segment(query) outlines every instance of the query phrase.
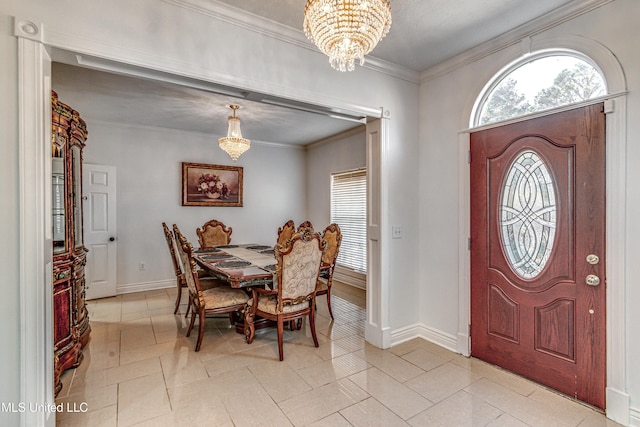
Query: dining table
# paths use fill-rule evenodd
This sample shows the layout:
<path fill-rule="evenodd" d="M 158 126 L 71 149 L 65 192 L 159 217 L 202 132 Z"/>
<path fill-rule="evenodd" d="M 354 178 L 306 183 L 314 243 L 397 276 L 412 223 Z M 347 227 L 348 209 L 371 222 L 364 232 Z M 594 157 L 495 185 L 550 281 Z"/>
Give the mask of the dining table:
<path fill-rule="evenodd" d="M 225 281 L 233 288 L 244 288 L 248 290 L 254 286 L 273 289 L 276 269 L 276 261 L 274 253 L 274 247 L 261 244 L 226 244 L 194 251 L 194 261 L 212 276 Z M 253 322 L 256 329 L 273 326 L 276 324 L 266 319 L 260 319 Z M 244 319 L 240 317 L 234 319 L 237 333 L 245 334 Z M 320 269 L 321 274 L 328 269 L 329 265 L 321 264 Z"/>
<path fill-rule="evenodd" d="M 272 288 L 273 284 L 273 275 L 275 271 L 276 263 L 273 246 L 258 244 L 228 244 L 195 251 L 194 258 L 197 264 L 212 276 L 227 281 L 232 288 L 249 288 L 255 286 Z"/>
<path fill-rule="evenodd" d="M 227 244 L 204 249 L 196 250 L 194 254 L 194 259 L 198 265 L 212 276 L 225 281 L 233 288 L 243 288 L 249 291 L 251 287 L 274 288 L 274 276 L 276 263 L 273 246 L 258 244 Z M 245 331 L 243 314 L 239 313 L 234 319 L 236 332 L 244 335 Z M 274 326 L 273 322 L 261 319 L 255 322 L 256 329 Z"/>

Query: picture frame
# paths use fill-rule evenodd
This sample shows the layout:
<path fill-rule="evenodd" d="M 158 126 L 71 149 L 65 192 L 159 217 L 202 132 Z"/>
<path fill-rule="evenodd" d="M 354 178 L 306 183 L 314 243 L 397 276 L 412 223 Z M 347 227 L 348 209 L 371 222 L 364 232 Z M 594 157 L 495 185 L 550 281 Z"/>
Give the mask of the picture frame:
<path fill-rule="evenodd" d="M 182 162 L 182 206 L 218 206 L 239 207 L 243 207 L 243 167 L 229 166 L 196 163 Z"/>

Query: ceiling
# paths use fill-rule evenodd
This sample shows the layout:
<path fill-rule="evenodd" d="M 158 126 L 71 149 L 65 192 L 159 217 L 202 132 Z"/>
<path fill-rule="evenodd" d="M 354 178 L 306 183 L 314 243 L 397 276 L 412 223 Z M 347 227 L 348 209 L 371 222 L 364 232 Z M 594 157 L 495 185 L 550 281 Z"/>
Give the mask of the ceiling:
<path fill-rule="evenodd" d="M 74 55 L 54 54 L 53 87 L 61 93 L 61 101 L 72 105 L 77 110 L 91 112 L 89 119 L 177 129 L 206 133 L 216 139 L 226 134 L 226 118 L 231 112 L 227 105 L 234 103 L 241 105 L 238 115 L 241 119 L 243 136 L 251 140 L 275 143 L 306 145 L 360 125 L 351 116 L 349 120 L 339 120 L 325 113 L 309 112 L 310 106 L 297 105 L 295 109 L 267 104 L 254 94 L 239 99 L 230 95 L 221 95 L 210 88 L 199 88 L 152 79 L 144 79 L 99 71 L 67 64 L 76 63 Z M 420 72 L 566 4 L 585 2 L 579 0 L 391 0 L 393 21 L 390 32 L 369 55 L 416 72 Z M 223 3 L 254 15 L 256 19 L 265 19 L 276 22 L 302 32 L 304 0 L 207 0 L 212 3 Z"/>
<path fill-rule="evenodd" d="M 389 33 L 376 47 L 370 55 L 418 72 L 423 71 L 441 62 L 569 3 L 585 3 L 581 0 L 391 0 L 392 24 Z M 212 0 L 232 6 L 301 31 L 303 25 L 305 0 Z"/>

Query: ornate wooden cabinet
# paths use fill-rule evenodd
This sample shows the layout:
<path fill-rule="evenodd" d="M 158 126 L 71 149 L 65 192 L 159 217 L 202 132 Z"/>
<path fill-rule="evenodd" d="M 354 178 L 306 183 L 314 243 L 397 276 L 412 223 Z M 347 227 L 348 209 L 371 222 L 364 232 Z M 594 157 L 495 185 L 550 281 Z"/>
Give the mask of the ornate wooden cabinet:
<path fill-rule="evenodd" d="M 56 93 L 52 90 L 52 199 L 53 233 L 53 294 L 54 316 L 54 374 L 55 394 L 59 392 L 61 385 L 59 378 L 64 370 L 78 366 L 82 360 L 82 348 L 88 343 L 90 332 L 88 312 L 85 303 L 85 268 L 87 251 L 83 242 L 82 185 L 82 152 L 88 135 L 86 124 L 77 111 L 59 101 Z"/>

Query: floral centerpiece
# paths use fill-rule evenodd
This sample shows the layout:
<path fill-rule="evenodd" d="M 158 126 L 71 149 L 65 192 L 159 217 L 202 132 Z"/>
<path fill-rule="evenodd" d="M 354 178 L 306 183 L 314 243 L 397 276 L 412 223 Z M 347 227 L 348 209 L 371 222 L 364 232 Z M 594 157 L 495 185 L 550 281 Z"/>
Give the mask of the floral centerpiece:
<path fill-rule="evenodd" d="M 198 179 L 198 192 L 204 194 L 206 197 L 214 199 L 227 199 L 229 196 L 229 189 L 226 183 L 222 182 L 218 175 L 206 173 L 201 175 Z"/>

